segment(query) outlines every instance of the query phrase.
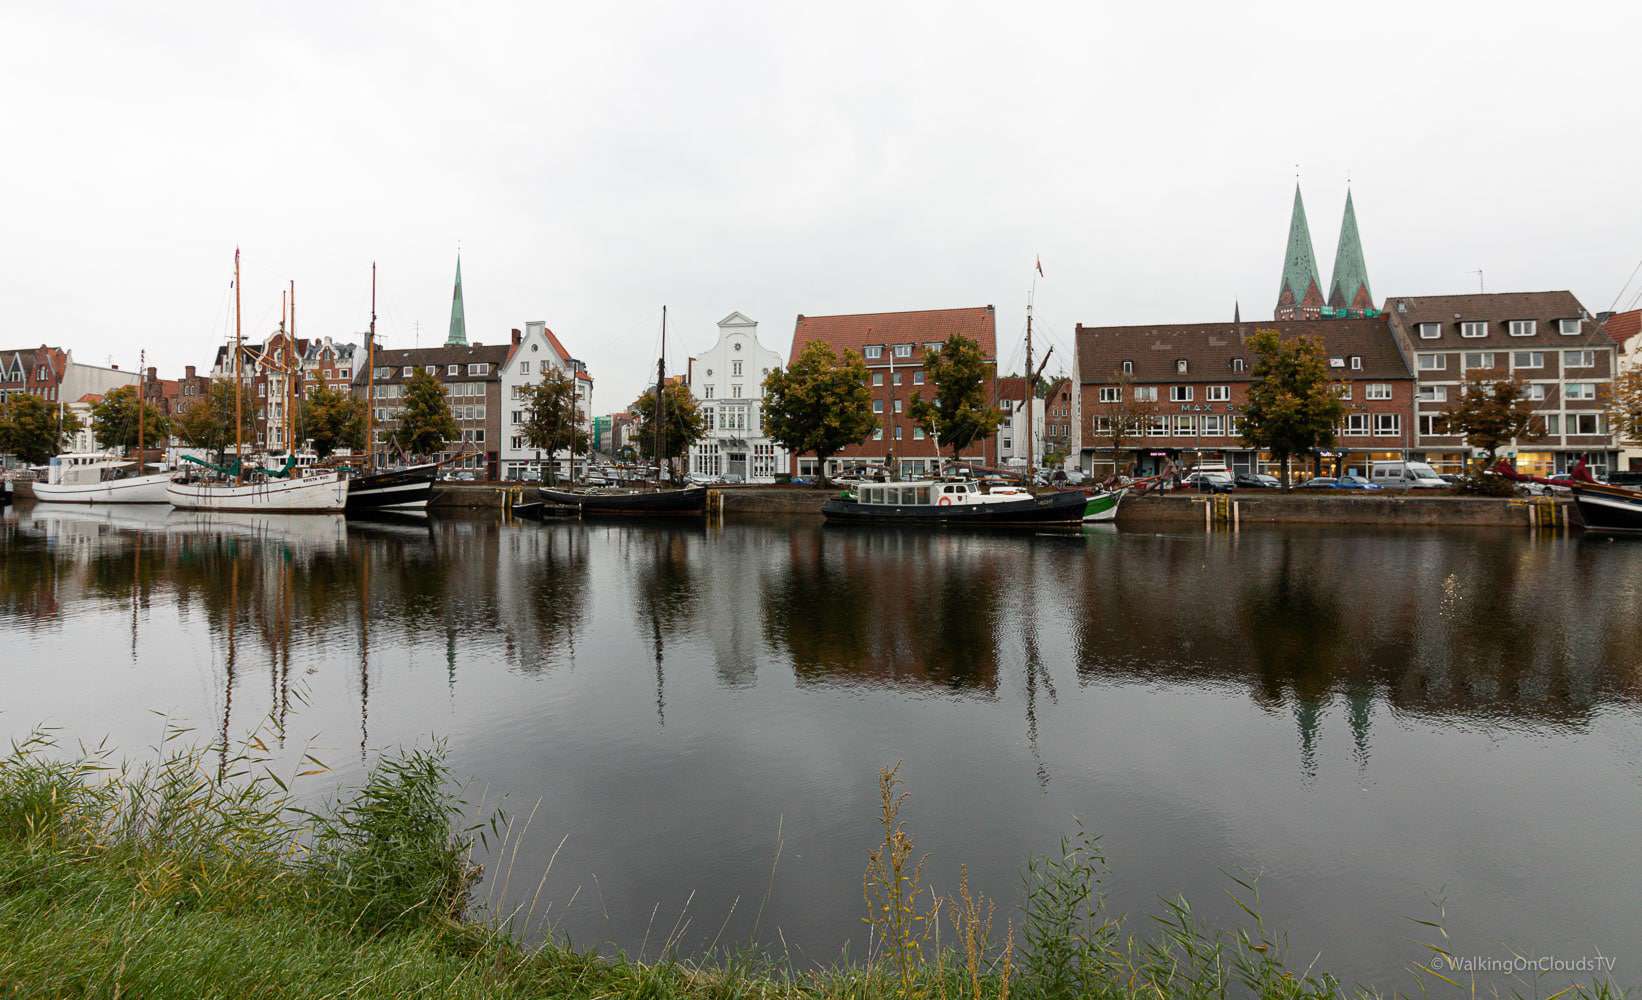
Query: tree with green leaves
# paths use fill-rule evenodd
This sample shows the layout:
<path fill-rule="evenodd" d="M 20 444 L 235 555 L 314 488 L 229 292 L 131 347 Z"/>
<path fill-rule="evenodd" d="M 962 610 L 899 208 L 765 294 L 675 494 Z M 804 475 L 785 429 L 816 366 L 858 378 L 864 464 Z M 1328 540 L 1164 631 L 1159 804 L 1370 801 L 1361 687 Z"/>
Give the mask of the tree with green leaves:
<path fill-rule="evenodd" d="M 1465 435 L 1467 443 L 1485 453 L 1484 467 L 1493 465 L 1499 448 L 1509 445 L 1515 439 L 1529 434 L 1534 416 L 1534 402 L 1527 397 L 1527 384 L 1519 378 L 1497 379 L 1474 370 L 1467 377 L 1467 381 L 1458 398 L 1442 417 L 1452 431 Z"/>
<path fill-rule="evenodd" d="M 437 379 L 423 368 L 417 368 L 404 385 L 404 395 L 395 434 L 399 446 L 412 455 L 431 456 L 443 450 L 451 442 L 460 438 L 460 430 L 454 418 L 444 388 Z"/>
<path fill-rule="evenodd" d="M 962 449 L 994 433 L 1002 420 L 1002 412 L 989 401 L 986 360 L 977 342 L 955 334 L 937 351 L 927 356 L 924 365 L 926 378 L 935 384 L 933 401 L 925 399 L 921 393 L 914 396 L 909 409 L 910 417 L 940 443 L 951 448 L 954 460 L 958 460 Z"/>
<path fill-rule="evenodd" d="M 660 457 L 671 468 L 704 433 L 704 419 L 689 389 L 680 383 L 668 383 L 665 390 L 661 420 Z M 633 430 L 634 441 L 645 457 L 656 461 L 658 439 L 655 416 L 656 392 L 652 389 L 637 399 L 630 408 L 636 418 Z"/>
<path fill-rule="evenodd" d="M 807 344 L 796 361 L 786 369 L 776 368 L 764 379 L 763 429 L 768 436 L 795 456 L 814 452 L 825 485 L 827 460 L 846 446 L 864 441 L 879 424 L 872 410 L 867 370 L 860 356 L 847 348 L 841 359 L 826 342 L 814 341 Z"/>
<path fill-rule="evenodd" d="M 91 424 L 93 436 L 100 447 L 129 450 L 137 447 L 139 434 L 139 407 L 142 414 L 142 434 L 144 446 L 149 447 L 163 441 L 170 433 L 170 420 L 162 411 L 145 401 L 139 405 L 136 386 L 120 386 L 109 392 L 91 408 Z"/>
<path fill-rule="evenodd" d="M 367 407 L 365 399 L 320 383 L 302 400 L 300 414 L 300 429 L 311 443 L 317 458 L 324 460 L 337 450 L 345 448 L 354 453 L 361 453 L 365 446 Z"/>
<path fill-rule="evenodd" d="M 83 426 L 79 418 L 64 407 L 32 394 L 14 393 L 0 405 L 0 453 L 12 454 L 29 465 L 41 465 L 60 452 Z"/>
<path fill-rule="evenodd" d="M 1339 381 L 1332 377 L 1323 342 L 1315 337 L 1282 338 L 1276 329 L 1257 329 L 1247 342 L 1256 357 L 1243 415 L 1242 438 L 1253 447 L 1269 451 L 1280 463 L 1280 485 L 1286 492 L 1290 487 L 1290 457 L 1333 446 L 1335 430 L 1343 414 Z"/>
<path fill-rule="evenodd" d="M 1139 440 L 1144 433 L 1146 423 L 1161 412 L 1155 399 L 1141 399 L 1131 374 L 1119 370 L 1113 372 L 1097 392 L 1097 401 L 1090 404 L 1089 440 L 1109 443 L 1112 457 L 1114 476 L 1125 474 L 1125 467 L 1122 458 L 1126 442 Z M 1148 390 L 1155 397 L 1155 387 Z"/>
<path fill-rule="evenodd" d="M 1642 369 L 1634 368 L 1619 373 L 1613 381 L 1609 400 L 1608 413 L 1611 431 L 1617 439 L 1632 447 L 1642 444 Z"/>
<path fill-rule="evenodd" d="M 173 423 L 173 430 L 182 442 L 189 447 L 208 450 L 219 458 L 235 443 L 234 427 L 236 408 L 235 391 L 232 381 L 218 379 L 211 382 L 206 397 L 191 402 Z M 255 436 L 254 407 L 249 399 L 242 408 L 241 438 L 249 446 Z"/>
<path fill-rule="evenodd" d="M 546 451 L 550 458 L 561 451 L 585 454 L 588 446 L 587 435 L 581 426 L 580 409 L 576 398 L 574 378 L 553 368 L 547 368 L 538 384 L 521 386 L 521 399 L 524 403 L 526 421 L 523 427 L 525 441 L 530 448 Z M 549 460 L 547 471 L 548 483 L 554 483 L 557 462 Z"/>

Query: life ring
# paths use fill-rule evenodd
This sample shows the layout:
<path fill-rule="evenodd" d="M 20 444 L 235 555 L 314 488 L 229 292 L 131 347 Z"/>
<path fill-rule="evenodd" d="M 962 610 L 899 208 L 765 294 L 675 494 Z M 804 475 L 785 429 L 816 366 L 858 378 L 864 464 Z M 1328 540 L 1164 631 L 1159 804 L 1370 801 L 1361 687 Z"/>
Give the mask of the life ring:
<path fill-rule="evenodd" d="M 952 502 L 951 496 L 944 495 L 939 498 L 938 503 L 939 506 L 950 506 Z"/>

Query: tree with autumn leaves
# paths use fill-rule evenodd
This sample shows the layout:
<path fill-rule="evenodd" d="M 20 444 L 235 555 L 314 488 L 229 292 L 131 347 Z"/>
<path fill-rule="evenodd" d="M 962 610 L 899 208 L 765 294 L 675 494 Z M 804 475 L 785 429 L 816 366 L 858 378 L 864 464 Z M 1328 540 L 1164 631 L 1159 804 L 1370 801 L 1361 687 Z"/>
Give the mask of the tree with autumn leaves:
<path fill-rule="evenodd" d="M 822 483 L 826 484 L 827 460 L 846 446 L 864 441 L 879 425 L 872 408 L 867 369 L 859 354 L 846 348 L 841 358 L 825 341 L 811 341 L 787 369 L 776 368 L 765 378 L 763 424 L 766 435 L 795 455 L 815 453 Z"/>
<path fill-rule="evenodd" d="M 1282 338 L 1276 329 L 1258 329 L 1247 342 L 1255 357 L 1247 401 L 1243 410 L 1242 437 L 1250 446 L 1268 451 L 1280 464 L 1280 483 L 1283 490 L 1290 489 L 1290 461 L 1293 456 L 1331 447 L 1344 410 L 1340 395 L 1340 382 L 1331 375 L 1328 358 L 1320 339 L 1313 337 Z"/>
<path fill-rule="evenodd" d="M 927 399 L 920 393 L 912 398 L 909 410 L 910 416 L 944 447 L 951 447 L 954 461 L 959 460 L 961 451 L 977 440 L 991 436 L 1002 421 L 1002 411 L 991 403 L 987 385 L 990 368 L 977 341 L 953 334 L 938 351 L 926 355 L 924 364 L 926 379 L 935 384 L 934 399 Z"/>

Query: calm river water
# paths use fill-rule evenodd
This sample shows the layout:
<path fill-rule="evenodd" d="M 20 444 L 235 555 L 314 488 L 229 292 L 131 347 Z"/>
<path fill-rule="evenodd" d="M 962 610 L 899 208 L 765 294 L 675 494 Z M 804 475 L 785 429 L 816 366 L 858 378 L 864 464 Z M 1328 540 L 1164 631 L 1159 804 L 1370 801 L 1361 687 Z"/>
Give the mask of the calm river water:
<path fill-rule="evenodd" d="M 540 800 L 504 895 L 528 903 L 557 847 L 538 910 L 576 943 L 649 950 L 673 932 L 687 950 L 757 939 L 799 962 L 830 962 L 862 935 L 861 870 L 876 836 L 876 772 L 899 760 L 911 796 L 904 813 L 938 887 L 953 888 L 961 862 L 987 893 L 1016 902 L 1023 862 L 1084 822 L 1110 857 L 1109 904 L 1142 933 L 1161 896 L 1187 895 L 1208 923 L 1234 922 L 1228 874 L 1259 873 L 1267 922 L 1286 929 L 1295 954 L 1354 982 L 1406 988 L 1440 899 L 1451 951 L 1467 955 L 1615 956 L 1619 982 L 1642 981 L 1642 545 L 1511 532 L 1381 533 L 1356 528 L 1017 536 L 828 529 L 808 522 L 695 525 L 504 524 L 464 518 L 414 526 L 37 507 L 6 512 L 0 534 L 0 739 L 46 724 L 141 755 L 161 734 L 158 712 L 240 738 L 268 719 L 288 761 L 307 749 L 335 768 L 311 793 L 355 781 L 378 749 L 445 737 L 455 771 L 522 819 Z"/>

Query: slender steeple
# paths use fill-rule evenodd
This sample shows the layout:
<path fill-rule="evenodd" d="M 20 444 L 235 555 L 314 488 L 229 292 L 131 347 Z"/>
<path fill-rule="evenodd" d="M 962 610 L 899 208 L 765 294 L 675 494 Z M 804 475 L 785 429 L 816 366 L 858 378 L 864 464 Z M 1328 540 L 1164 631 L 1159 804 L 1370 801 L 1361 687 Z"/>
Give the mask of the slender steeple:
<path fill-rule="evenodd" d="M 468 343 L 465 326 L 465 315 L 463 299 L 460 255 L 458 254 L 449 329 L 445 346 L 466 346 Z"/>
<path fill-rule="evenodd" d="M 1279 320 L 1317 318 L 1324 303 L 1312 242 L 1299 186 L 1297 182 L 1277 307 L 1273 317 Z"/>
<path fill-rule="evenodd" d="M 1359 316 L 1375 307 L 1370 287 L 1351 193 L 1349 188 L 1333 267 L 1328 304 L 1333 309 L 1346 310 L 1349 315 Z"/>
<path fill-rule="evenodd" d="M 1234 324 L 1241 324 L 1240 311 L 1240 300 L 1234 300 Z"/>

